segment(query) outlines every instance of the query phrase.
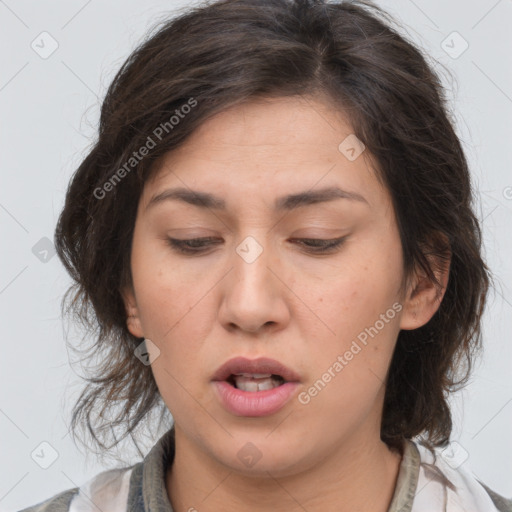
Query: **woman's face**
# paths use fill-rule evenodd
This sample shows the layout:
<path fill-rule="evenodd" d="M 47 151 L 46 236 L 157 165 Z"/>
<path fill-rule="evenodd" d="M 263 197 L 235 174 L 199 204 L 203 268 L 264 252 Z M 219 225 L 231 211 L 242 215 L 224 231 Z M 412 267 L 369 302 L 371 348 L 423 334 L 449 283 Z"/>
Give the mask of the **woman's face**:
<path fill-rule="evenodd" d="M 401 245 L 389 193 L 377 180 L 368 156 L 358 144 L 344 118 L 323 101 L 293 97 L 251 102 L 229 109 L 205 122 L 182 147 L 162 159 L 153 180 L 147 182 L 138 207 L 131 258 L 134 288 L 125 295 L 131 334 L 151 340 L 152 370 L 162 396 L 175 421 L 177 434 L 189 445 L 229 469 L 255 474 L 270 471 L 276 476 L 301 471 L 343 450 L 356 450 L 360 442 L 378 442 L 386 376 L 399 330 L 424 324 L 435 310 L 420 312 L 408 299 L 408 290 L 400 291 L 403 277 Z M 237 355 L 252 360 L 262 357 L 276 360 L 296 374 L 296 382 L 288 385 L 288 399 L 282 404 L 275 396 L 259 400 L 254 392 L 235 390 L 230 384 L 213 381 L 219 367 Z M 191 204 L 182 196 L 152 201 L 156 196 L 178 188 L 185 192 L 209 193 L 216 199 L 210 204 Z M 168 238 L 184 240 L 211 237 L 208 245 L 189 255 L 171 247 Z M 306 239 L 343 239 L 341 244 L 323 252 Z M 235 396 L 230 406 L 223 403 L 219 389 L 229 385 Z"/>

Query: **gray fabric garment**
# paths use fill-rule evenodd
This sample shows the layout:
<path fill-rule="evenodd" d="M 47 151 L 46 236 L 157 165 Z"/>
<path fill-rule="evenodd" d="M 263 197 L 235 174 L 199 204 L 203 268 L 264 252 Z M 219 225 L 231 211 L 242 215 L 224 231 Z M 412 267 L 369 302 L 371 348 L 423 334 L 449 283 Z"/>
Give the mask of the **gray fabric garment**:
<path fill-rule="evenodd" d="M 28 508 L 24 509 L 20 512 L 67 512 L 69 509 L 70 502 L 78 491 L 78 488 L 74 488 L 69 490 L 61 492 L 53 497 L 46 500 L 38 504 Z"/>
<path fill-rule="evenodd" d="M 147 455 L 143 461 L 128 468 L 132 470 L 129 483 L 126 512 L 173 512 L 167 493 L 165 485 L 165 478 L 166 468 L 171 465 L 174 458 L 174 428 L 170 430 L 162 436 Z M 420 454 L 414 442 L 406 440 L 404 444 L 402 462 L 400 467 L 395 490 L 388 512 L 411 512 L 416 491 L 421 460 Z M 69 512 L 71 501 L 78 492 L 79 488 L 73 488 L 58 494 L 41 503 L 25 509 L 19 512 Z M 481 484 L 487 492 L 495 505 L 500 512 L 512 512 L 512 500 L 506 499 L 493 491 L 483 484 Z M 91 506 L 91 512 L 98 510 Z"/>
<path fill-rule="evenodd" d="M 500 495 L 495 492 L 483 483 L 479 481 L 479 482 L 484 488 L 487 492 L 493 501 L 494 505 L 497 507 L 500 512 L 512 512 L 512 499 L 507 499 Z"/>

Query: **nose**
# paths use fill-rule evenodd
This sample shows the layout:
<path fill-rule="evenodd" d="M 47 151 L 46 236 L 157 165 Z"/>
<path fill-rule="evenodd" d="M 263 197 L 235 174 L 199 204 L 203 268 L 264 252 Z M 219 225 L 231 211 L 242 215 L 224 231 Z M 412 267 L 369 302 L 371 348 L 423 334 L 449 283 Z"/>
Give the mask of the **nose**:
<path fill-rule="evenodd" d="M 289 304 L 287 298 L 291 292 L 286 285 L 287 278 L 278 258 L 273 255 L 271 247 L 257 242 L 251 237 L 247 237 L 248 242 L 239 245 L 230 260 L 230 264 L 233 268 L 222 282 L 222 300 L 219 312 L 219 321 L 229 332 L 238 329 L 246 332 L 255 333 L 262 331 L 272 331 L 281 329 L 288 324 L 290 317 Z"/>

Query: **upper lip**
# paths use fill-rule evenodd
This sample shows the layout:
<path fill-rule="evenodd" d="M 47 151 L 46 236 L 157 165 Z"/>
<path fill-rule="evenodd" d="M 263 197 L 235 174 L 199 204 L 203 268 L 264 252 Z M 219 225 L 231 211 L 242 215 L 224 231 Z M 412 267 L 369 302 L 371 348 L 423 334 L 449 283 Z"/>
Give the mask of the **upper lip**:
<path fill-rule="evenodd" d="M 226 381 L 230 375 L 242 373 L 267 374 L 272 374 L 281 376 L 284 380 L 289 382 L 294 381 L 299 381 L 300 377 L 295 372 L 274 359 L 263 357 L 251 360 L 244 357 L 236 357 L 229 360 L 220 366 L 215 373 L 212 380 L 217 381 Z"/>

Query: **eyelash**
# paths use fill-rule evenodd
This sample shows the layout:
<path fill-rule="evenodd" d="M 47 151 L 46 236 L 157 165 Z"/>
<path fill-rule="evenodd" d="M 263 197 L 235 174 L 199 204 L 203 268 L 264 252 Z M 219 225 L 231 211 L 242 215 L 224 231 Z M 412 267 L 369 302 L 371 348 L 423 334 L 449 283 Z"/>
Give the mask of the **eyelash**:
<path fill-rule="evenodd" d="M 219 240 L 212 237 L 189 239 L 176 239 L 168 237 L 167 240 L 172 249 L 182 254 L 190 255 L 204 253 L 208 241 L 217 241 Z M 310 239 L 312 238 L 294 239 L 301 241 L 308 248 L 308 252 L 316 254 L 325 254 L 342 245 L 346 237 L 342 237 L 335 239 Z M 309 245 L 303 242 L 313 242 L 313 245 Z"/>

